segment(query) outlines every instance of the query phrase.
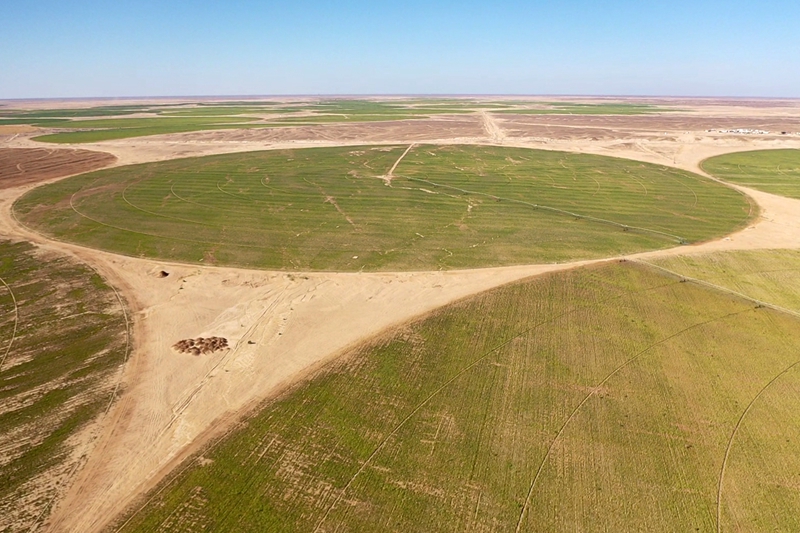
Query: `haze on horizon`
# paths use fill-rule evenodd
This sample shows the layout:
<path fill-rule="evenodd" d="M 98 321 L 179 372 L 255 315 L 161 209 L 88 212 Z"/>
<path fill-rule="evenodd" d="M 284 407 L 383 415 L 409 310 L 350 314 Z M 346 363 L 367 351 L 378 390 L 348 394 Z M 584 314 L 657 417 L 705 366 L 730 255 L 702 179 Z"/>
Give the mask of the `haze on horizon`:
<path fill-rule="evenodd" d="M 561 3 L 505 0 L 490 3 L 471 0 L 380 4 L 358 0 L 333 3 L 305 0 L 290 3 L 241 0 L 223 4 L 206 0 L 186 2 L 144 0 L 43 2 L 8 2 L 4 7 L 4 28 L 0 36 L 0 99 L 140 96 L 316 94 L 522 94 L 800 97 L 800 4 L 787 0 L 754 2 L 714 0 L 659 2 L 569 0 Z"/>

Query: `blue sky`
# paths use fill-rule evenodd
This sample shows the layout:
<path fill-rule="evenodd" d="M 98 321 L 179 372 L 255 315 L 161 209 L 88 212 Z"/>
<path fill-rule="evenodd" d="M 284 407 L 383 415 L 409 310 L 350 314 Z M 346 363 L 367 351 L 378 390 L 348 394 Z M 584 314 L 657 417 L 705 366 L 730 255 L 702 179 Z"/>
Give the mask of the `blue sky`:
<path fill-rule="evenodd" d="M 490 3 L 473 1 L 342 2 L 298 1 L 273 2 L 241 1 L 55 1 L 4 2 L 0 35 L 0 98 L 308 94 L 546 94 L 800 97 L 800 4 L 797 0 L 727 1 L 599 1 L 525 2 L 502 0 Z"/>

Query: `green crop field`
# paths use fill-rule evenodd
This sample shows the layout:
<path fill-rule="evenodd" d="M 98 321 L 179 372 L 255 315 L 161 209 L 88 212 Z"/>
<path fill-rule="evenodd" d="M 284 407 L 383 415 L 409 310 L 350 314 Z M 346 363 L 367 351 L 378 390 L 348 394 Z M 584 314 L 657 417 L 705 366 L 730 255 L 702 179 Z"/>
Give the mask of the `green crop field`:
<path fill-rule="evenodd" d="M 235 116 L 231 117 L 222 116 L 202 117 L 192 116 L 166 117 L 117 118 L 71 121 L 51 125 L 50 127 L 76 129 L 85 131 L 67 131 L 34 137 L 33 140 L 55 143 L 87 143 L 152 135 L 221 129 L 257 127 L 269 126 L 256 118 Z M 42 122 L 33 125 L 45 126 Z"/>
<path fill-rule="evenodd" d="M 617 103 L 589 104 L 575 103 L 534 103 L 545 107 L 498 110 L 494 112 L 500 113 L 515 114 L 580 114 L 603 115 L 630 115 L 649 114 L 661 112 L 673 111 L 673 109 L 660 106 L 641 104 Z"/>
<path fill-rule="evenodd" d="M 38 141 L 54 143 L 87 143 L 154 135 L 237 128 L 275 127 L 305 124 L 321 124 L 347 122 L 368 122 L 424 118 L 436 115 L 473 113 L 477 110 L 488 109 L 502 113 L 535 114 L 639 114 L 668 111 L 669 108 L 645 104 L 613 103 L 592 104 L 561 102 L 489 101 L 454 99 L 400 99 L 388 101 L 340 99 L 324 99 L 300 102 L 271 102 L 247 101 L 183 103 L 101 106 L 87 108 L 28 110 L 0 109 L 0 125 L 24 124 L 56 130 L 33 138 Z M 265 115 L 270 114 L 290 114 L 265 123 L 263 118 L 248 117 L 244 115 Z M 127 116 L 134 114 L 141 115 L 135 118 Z"/>
<path fill-rule="evenodd" d="M 521 264 L 608 256 L 666 247 L 718 237 L 744 225 L 755 213 L 744 196 L 715 182 L 677 169 L 607 157 L 509 148 L 469 146 L 416 146 L 401 160 L 391 181 L 383 179 L 407 146 L 376 146 L 255 152 L 186 159 L 109 169 L 71 178 L 31 190 L 16 203 L 13 210 L 24 224 L 55 238 L 130 255 L 198 262 L 293 270 L 426 270 Z"/>
<path fill-rule="evenodd" d="M 341 123 L 358 122 L 371 122 L 418 119 L 427 118 L 427 114 L 414 114 L 412 113 L 406 114 L 374 115 L 364 114 L 323 114 L 318 113 L 311 115 L 282 117 L 270 119 L 270 124 L 292 125 L 311 124 Z"/>
<path fill-rule="evenodd" d="M 644 265 L 616 262 L 532 279 L 471 297 L 389 332 L 340 357 L 323 371 L 263 406 L 256 414 L 177 469 L 166 481 L 116 524 L 126 532 L 204 530 L 249 532 L 428 531 L 800 531 L 800 456 L 796 449 L 800 436 L 800 359 L 800 321 L 795 317 L 671 276 Z"/>
<path fill-rule="evenodd" d="M 53 500 L 82 459 L 73 455 L 74 439 L 79 430 L 108 408 L 116 393 L 117 373 L 127 356 L 128 344 L 127 320 L 121 303 L 113 290 L 92 270 L 67 258 L 39 251 L 32 244 L 0 241 L 0 451 L 0 531 L 34 531 L 48 513 Z"/>
<path fill-rule="evenodd" d="M 734 153 L 710 158 L 702 162 L 702 167 L 704 171 L 716 177 L 736 184 L 779 195 L 800 199 L 800 150 L 791 149 L 781 150 L 764 150 Z"/>
<path fill-rule="evenodd" d="M 705 281 L 788 310 L 800 313 L 800 250 L 755 250 L 751 251 L 721 252 L 693 255 L 661 258 L 648 261 L 678 274 Z"/>
<path fill-rule="evenodd" d="M 53 143 L 87 143 L 154 135 L 237 128 L 278 127 L 304 123 L 319 124 L 341 122 L 367 122 L 421 118 L 439 114 L 468 113 L 472 111 L 459 106 L 444 108 L 436 106 L 422 107 L 410 105 L 405 102 L 385 102 L 341 99 L 290 103 L 272 102 L 202 102 L 191 106 L 184 103 L 149 105 L 103 106 L 88 108 L 40 110 L 0 110 L 0 125 L 15 125 L 24 124 L 57 130 L 38 136 L 34 140 Z M 243 115 L 296 114 L 301 112 L 305 115 L 285 117 L 265 123 L 263 119 Z M 133 114 L 143 115 L 138 117 L 127 117 Z"/>

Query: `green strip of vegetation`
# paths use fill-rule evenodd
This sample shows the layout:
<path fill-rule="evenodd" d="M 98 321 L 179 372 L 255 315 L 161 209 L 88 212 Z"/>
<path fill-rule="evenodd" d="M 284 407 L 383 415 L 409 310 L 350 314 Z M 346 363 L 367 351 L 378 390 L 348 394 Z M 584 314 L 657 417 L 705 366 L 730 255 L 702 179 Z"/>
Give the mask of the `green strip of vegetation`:
<path fill-rule="evenodd" d="M 58 125 L 59 128 L 85 128 L 85 131 L 72 131 L 50 134 L 34 137 L 33 140 L 54 143 L 86 143 L 145 136 L 222 129 L 235 129 L 251 127 L 270 127 L 269 125 L 259 122 L 257 118 L 245 117 L 161 117 L 157 118 L 113 119 L 103 119 L 83 121 L 74 121 Z"/>
<path fill-rule="evenodd" d="M 209 106 L 197 107 L 163 111 L 159 112 L 159 116 L 180 117 L 205 117 L 228 116 L 235 116 L 249 114 L 268 114 L 285 113 L 299 109 L 297 107 L 289 110 L 276 107 L 230 106 L 221 106 L 217 107 Z"/>
<path fill-rule="evenodd" d="M 270 123 L 277 124 L 312 124 L 335 123 L 360 122 L 394 121 L 399 120 L 410 120 L 414 119 L 427 118 L 425 114 L 413 114 L 369 115 L 364 114 L 350 115 L 340 114 L 335 115 L 319 114 L 317 113 L 312 115 L 285 117 L 270 119 Z"/>
<path fill-rule="evenodd" d="M 169 479 L 144 499 L 142 507 L 117 522 L 124 532 L 207 530 L 251 532 L 398 531 L 416 532 L 511 531 L 533 532 L 602 531 L 794 531 L 800 529 L 800 491 L 794 489 L 800 462 L 795 446 L 800 434 L 799 320 L 639 265 L 614 263 L 516 283 L 462 301 L 386 334 L 344 355 L 322 372 L 265 405 L 253 417 L 176 469 Z"/>

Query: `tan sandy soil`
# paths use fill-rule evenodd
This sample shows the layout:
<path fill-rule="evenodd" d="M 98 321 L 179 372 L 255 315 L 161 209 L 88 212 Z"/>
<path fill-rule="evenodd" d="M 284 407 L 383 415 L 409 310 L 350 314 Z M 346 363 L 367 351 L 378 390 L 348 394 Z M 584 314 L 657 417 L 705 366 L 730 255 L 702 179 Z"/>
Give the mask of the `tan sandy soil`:
<path fill-rule="evenodd" d="M 538 265 L 466 271 L 407 273 L 319 273 L 297 274 L 192 266 L 124 257 L 48 240 L 21 227 L 11 216 L 10 205 L 27 187 L 0 190 L 0 233 L 29 239 L 47 248 L 71 254 L 95 266 L 126 297 L 134 313 L 136 349 L 124 373 L 122 397 L 101 423 L 102 432 L 85 466 L 51 518 L 50 531 L 95 532 L 215 432 L 223 431 L 239 414 L 363 339 L 458 299 L 521 278 L 585 264 Z M 598 141 L 583 137 L 512 137 L 505 128 L 508 117 L 498 114 L 478 114 L 466 117 L 393 123 L 347 124 L 267 130 L 227 130 L 114 141 L 90 145 L 117 155 L 120 164 L 208 154 L 273 148 L 368 143 L 465 142 L 564 150 L 612 155 L 676 166 L 697 172 L 699 162 L 712 155 L 755 148 L 800 147 L 800 138 L 713 137 L 697 132 L 676 131 L 656 137 L 615 116 L 590 123 L 615 134 Z M 635 257 L 729 249 L 800 247 L 800 201 L 739 188 L 757 201 L 763 211 L 752 227 L 715 242 L 641 254 Z M 232 349 L 199 356 L 177 353 L 170 347 L 181 339 L 213 336 L 226 337 Z M 8 144 L 15 146 L 40 146 L 21 135 Z M 585 123 L 575 123 L 579 130 L 588 128 Z"/>
<path fill-rule="evenodd" d="M 21 133 L 28 133 L 40 131 L 38 127 L 27 125 L 0 125 L 0 137 L 8 135 L 15 135 Z"/>

